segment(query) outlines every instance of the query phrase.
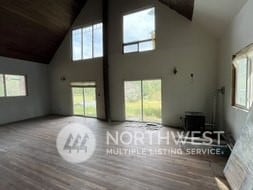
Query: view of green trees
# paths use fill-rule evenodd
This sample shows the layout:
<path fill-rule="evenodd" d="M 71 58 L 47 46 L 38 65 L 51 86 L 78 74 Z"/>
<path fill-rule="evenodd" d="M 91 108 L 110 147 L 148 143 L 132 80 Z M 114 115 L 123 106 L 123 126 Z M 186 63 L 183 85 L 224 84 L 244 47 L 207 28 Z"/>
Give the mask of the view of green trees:
<path fill-rule="evenodd" d="M 153 122 L 161 123 L 161 80 L 145 80 L 141 81 L 125 81 L 125 108 L 126 120 L 136 121 L 140 121 Z M 91 117 L 97 117 L 96 102 L 96 92 L 95 88 L 78 88 L 74 87 L 76 88 L 72 88 L 73 96 L 73 101 L 74 115 L 86 116 Z"/>
<path fill-rule="evenodd" d="M 4 95 L 4 88 L 3 79 L 3 75 L 0 75 L 0 97 L 3 97 Z"/>
<path fill-rule="evenodd" d="M 142 81 L 126 81 L 125 84 L 125 106 L 126 118 L 127 120 L 140 121 L 156 122 L 160 123 L 161 121 L 161 80 L 144 80 Z"/>
<path fill-rule="evenodd" d="M 95 88 L 72 88 L 73 96 L 74 115 L 86 116 L 91 117 L 97 117 L 96 102 L 96 92 Z"/>

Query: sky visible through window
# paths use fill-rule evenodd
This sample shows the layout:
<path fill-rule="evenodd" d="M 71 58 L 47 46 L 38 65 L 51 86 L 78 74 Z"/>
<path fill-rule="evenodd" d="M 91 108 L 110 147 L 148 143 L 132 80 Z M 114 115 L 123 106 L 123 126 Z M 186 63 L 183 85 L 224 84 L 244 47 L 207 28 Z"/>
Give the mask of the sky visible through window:
<path fill-rule="evenodd" d="M 150 8 L 145 10 L 130 14 L 127 15 L 123 17 L 124 33 L 124 43 L 128 43 L 141 41 L 145 40 L 154 39 L 155 37 L 155 8 Z"/>
<path fill-rule="evenodd" d="M 103 55 L 103 27 L 102 23 L 98 23 L 100 24 L 93 25 L 88 27 L 86 27 L 79 29 L 73 30 L 72 36 L 73 60 L 75 61 L 80 60 L 84 60 L 93 58 L 102 57 Z"/>
<path fill-rule="evenodd" d="M 82 41 L 82 30 L 80 29 L 76 30 L 74 30 L 73 33 L 73 60 L 80 60 L 82 56 L 82 43 L 81 45 Z"/>

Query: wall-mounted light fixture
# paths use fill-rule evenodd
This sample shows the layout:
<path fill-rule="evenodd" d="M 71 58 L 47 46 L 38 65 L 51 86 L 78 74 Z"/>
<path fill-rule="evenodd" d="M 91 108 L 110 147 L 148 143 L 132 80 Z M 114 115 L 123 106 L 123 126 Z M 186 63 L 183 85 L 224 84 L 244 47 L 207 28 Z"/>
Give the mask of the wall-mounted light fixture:
<path fill-rule="evenodd" d="M 60 79 L 62 81 L 66 81 L 66 77 L 65 76 L 61 76 Z"/>
<path fill-rule="evenodd" d="M 177 68 L 175 67 L 174 66 L 173 73 L 175 76 L 178 72 Z"/>

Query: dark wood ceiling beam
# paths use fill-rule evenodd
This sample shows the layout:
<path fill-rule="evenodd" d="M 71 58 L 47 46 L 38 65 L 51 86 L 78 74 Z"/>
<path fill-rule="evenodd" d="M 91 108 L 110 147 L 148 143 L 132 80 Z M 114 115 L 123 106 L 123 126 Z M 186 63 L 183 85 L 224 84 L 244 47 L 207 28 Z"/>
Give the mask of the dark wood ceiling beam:
<path fill-rule="evenodd" d="M 183 16 L 192 21 L 193 14 L 194 8 L 194 0 L 158 0 L 162 3 L 166 5 L 170 8 L 174 10 Z"/>
<path fill-rule="evenodd" d="M 55 53 L 60 45 L 73 22 L 85 4 L 87 0 L 36 0 L 0 0 L 0 56 L 10 57 L 20 59 L 44 63 L 49 63 Z"/>

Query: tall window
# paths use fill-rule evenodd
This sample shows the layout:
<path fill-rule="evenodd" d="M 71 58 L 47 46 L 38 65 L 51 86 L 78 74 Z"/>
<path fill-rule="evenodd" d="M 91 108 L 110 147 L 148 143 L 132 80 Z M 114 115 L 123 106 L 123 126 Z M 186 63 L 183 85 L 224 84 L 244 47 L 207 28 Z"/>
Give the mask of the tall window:
<path fill-rule="evenodd" d="M 73 61 L 84 60 L 101 57 L 103 56 L 103 27 L 102 22 L 98 24 L 92 25 L 87 27 L 76 29 L 72 31 L 72 57 Z"/>
<path fill-rule="evenodd" d="M 161 123 L 162 119 L 162 92 L 161 81 L 162 80 L 159 79 L 155 80 L 149 80 L 129 81 L 125 81 L 124 83 L 125 103 L 125 119 L 128 120 L 133 121 L 137 121 L 154 122 Z"/>
<path fill-rule="evenodd" d="M 76 115 L 90 117 L 97 117 L 96 94 L 96 82 L 95 82 L 89 81 L 91 82 L 75 82 L 71 83 L 72 88 L 73 104 L 73 114 Z"/>
<path fill-rule="evenodd" d="M 247 49 L 242 51 L 243 52 L 236 56 L 233 62 L 233 66 L 234 70 L 233 75 L 234 73 L 233 80 L 234 78 L 233 89 L 233 93 L 234 97 L 233 102 L 234 106 L 236 106 L 245 109 L 249 109 L 253 101 L 253 75 L 252 77 L 253 71 L 253 51 L 248 50 L 246 50 L 251 48 L 248 47 Z"/>
<path fill-rule="evenodd" d="M 148 9 L 147 9 L 130 14 L 124 16 L 123 19 L 123 53 L 141 52 L 153 50 L 155 49 L 155 8 L 150 8 Z"/>
<path fill-rule="evenodd" d="M 12 97 L 21 96 L 25 96 L 27 95 L 26 84 L 26 77 L 23 75 L 14 75 L 0 74 L 0 97 Z"/>

